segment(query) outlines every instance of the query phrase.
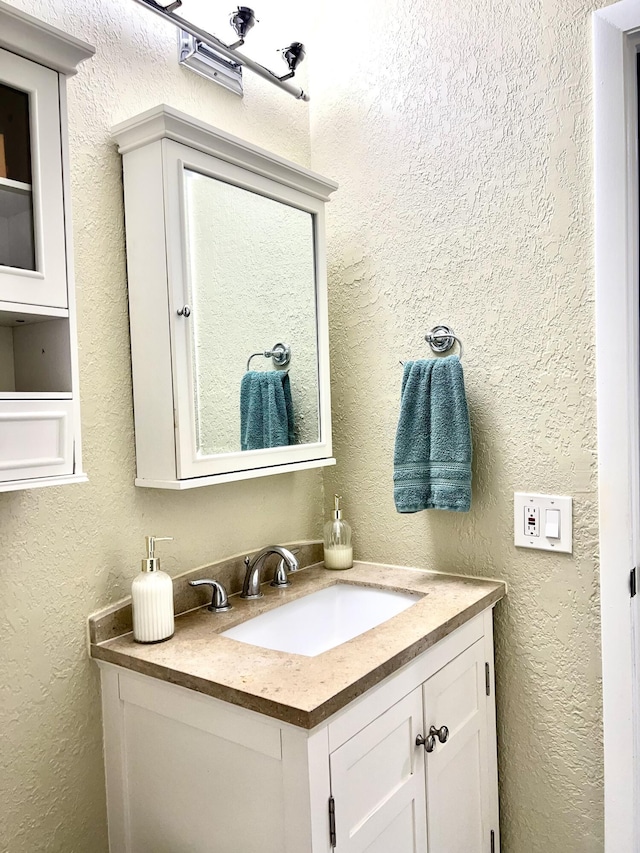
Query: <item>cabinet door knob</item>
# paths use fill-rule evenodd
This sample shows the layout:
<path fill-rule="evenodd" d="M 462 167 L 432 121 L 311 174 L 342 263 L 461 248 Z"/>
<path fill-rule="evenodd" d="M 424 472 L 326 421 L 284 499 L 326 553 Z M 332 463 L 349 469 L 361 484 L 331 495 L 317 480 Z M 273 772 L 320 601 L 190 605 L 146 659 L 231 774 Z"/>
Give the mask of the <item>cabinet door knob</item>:
<path fill-rule="evenodd" d="M 439 729 L 432 725 L 426 738 L 420 734 L 417 735 L 416 740 L 416 746 L 420 746 L 423 745 L 427 753 L 433 752 L 436 744 L 436 738 L 441 743 L 446 743 L 449 737 L 449 729 L 445 726 L 440 727 Z"/>
<path fill-rule="evenodd" d="M 416 738 L 416 746 L 424 746 L 426 752 L 429 753 L 433 752 L 435 745 L 435 739 L 431 733 L 426 738 L 422 735 L 418 734 Z"/>
<path fill-rule="evenodd" d="M 176 311 L 179 316 L 185 316 L 183 317 L 187 318 L 191 315 L 191 311 L 190 306 L 186 305 Z"/>
<path fill-rule="evenodd" d="M 441 744 L 446 743 L 449 737 L 449 731 L 447 726 L 443 726 L 438 729 L 434 726 L 431 726 L 429 734 L 432 736 L 437 737 Z"/>

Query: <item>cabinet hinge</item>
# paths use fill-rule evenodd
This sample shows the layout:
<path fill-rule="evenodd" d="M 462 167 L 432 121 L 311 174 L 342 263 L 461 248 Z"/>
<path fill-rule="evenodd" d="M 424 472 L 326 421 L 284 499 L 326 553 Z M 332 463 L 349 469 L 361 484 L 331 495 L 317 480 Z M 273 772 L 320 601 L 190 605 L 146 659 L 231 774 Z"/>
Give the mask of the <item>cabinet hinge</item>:
<path fill-rule="evenodd" d="M 635 566 L 630 573 L 630 597 L 635 597 L 637 592 L 637 572 Z"/>
<path fill-rule="evenodd" d="M 486 695 L 490 697 L 491 691 L 491 685 L 490 666 L 487 661 L 485 664 L 485 683 Z"/>
<path fill-rule="evenodd" d="M 333 849 L 336 845 L 336 836 L 335 813 L 335 801 L 332 795 L 329 799 L 328 807 L 329 809 L 329 824 L 330 844 Z"/>
<path fill-rule="evenodd" d="M 491 853 L 495 853 L 495 832 L 491 829 L 490 836 L 490 847 Z"/>

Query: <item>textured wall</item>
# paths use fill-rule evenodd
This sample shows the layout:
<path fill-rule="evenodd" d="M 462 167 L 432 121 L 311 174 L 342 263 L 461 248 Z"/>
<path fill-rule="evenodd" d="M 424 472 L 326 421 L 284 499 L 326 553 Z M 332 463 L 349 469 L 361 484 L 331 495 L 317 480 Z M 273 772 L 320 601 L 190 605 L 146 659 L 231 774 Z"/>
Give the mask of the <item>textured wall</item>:
<path fill-rule="evenodd" d="M 498 697 L 503 853 L 601 853 L 603 846 L 602 740 L 598 595 L 592 231 L 591 4 L 582 0 L 482 0 L 453 3 L 449 0 L 353 0 L 345 14 L 342 3 L 324 2 L 310 45 L 312 167 L 339 180 L 340 188 L 328 210 L 333 399 L 336 469 L 325 473 L 327 505 L 334 488 L 344 495 L 345 517 L 353 523 L 357 557 L 502 578 L 509 583 L 509 596 L 496 613 Z M 395 513 L 392 494 L 392 461 L 401 376 L 398 360 L 430 355 L 423 334 L 438 322 L 449 323 L 465 342 L 464 366 L 475 451 L 473 506 L 469 515 L 432 511 L 404 517 Z M 574 555 L 564 556 L 513 548 L 512 493 L 517 489 L 574 495 Z M 350 31 L 349 50 L 338 51 Z"/>
<path fill-rule="evenodd" d="M 67 0 L 20 0 L 15 5 L 97 45 L 97 54 L 69 84 L 72 173 L 82 409 L 85 464 L 91 483 L 0 495 L 0 826 L 1 853 L 104 853 L 107 849 L 98 673 L 86 655 L 85 622 L 89 613 L 124 596 L 139 566 L 145 533 L 175 536 L 175 543 L 164 543 L 164 568 L 174 573 L 269 542 L 318 537 L 321 529 L 321 473 L 305 472 L 179 493 L 134 489 L 134 453 L 120 159 L 109 137 L 110 126 L 162 101 L 301 163 L 308 162 L 308 107 L 249 75 L 243 100 L 176 66 L 176 31 L 129 0 Z M 272 54 L 289 35 L 290 4 L 278 1 L 262 14 L 261 28 L 273 22 Z"/>
<path fill-rule="evenodd" d="M 603 845 L 596 519 L 592 253 L 590 4 L 577 0 L 479 2 L 355 0 L 348 8 L 326 0 L 308 48 L 313 70 L 313 167 L 342 183 L 328 210 L 335 444 L 339 465 L 326 484 L 343 492 L 357 556 L 506 578 L 511 590 L 496 619 L 503 853 L 600 853 Z M 175 66 L 175 33 L 129 0 L 18 1 L 16 5 L 97 44 L 98 54 L 70 83 L 71 138 L 84 440 L 89 485 L 0 495 L 0 613 L 3 647 L 0 669 L 0 851 L 12 853 L 106 851 L 105 814 L 97 676 L 85 653 L 84 622 L 87 613 L 124 595 L 136 569 L 144 533 L 174 534 L 163 566 L 174 572 L 256 545 L 319 533 L 320 474 L 311 472 L 176 494 L 133 489 L 134 457 L 119 159 L 107 137 L 109 126 L 163 100 L 301 163 L 309 159 L 305 106 L 250 77 L 243 102 Z M 465 369 L 475 442 L 474 503 L 469 517 L 434 512 L 402 517 L 392 509 L 391 468 L 400 379 L 399 359 L 424 355 L 423 332 L 439 321 L 449 322 L 466 342 Z M 514 550 L 511 541 L 511 496 L 519 488 L 575 495 L 575 549 L 573 557 Z M 339 45 L 352 34 L 349 57 L 338 61 Z M 285 26 L 287 40 L 301 30 Z"/>

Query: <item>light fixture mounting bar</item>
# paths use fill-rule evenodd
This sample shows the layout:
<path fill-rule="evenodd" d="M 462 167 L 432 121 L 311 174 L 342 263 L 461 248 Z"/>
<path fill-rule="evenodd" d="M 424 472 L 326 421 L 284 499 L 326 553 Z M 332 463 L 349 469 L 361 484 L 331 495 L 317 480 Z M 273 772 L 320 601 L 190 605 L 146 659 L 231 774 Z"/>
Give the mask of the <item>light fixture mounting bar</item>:
<path fill-rule="evenodd" d="M 154 0 L 135 0 L 135 1 L 176 26 L 176 27 L 192 36 L 198 41 L 206 45 L 212 50 L 231 62 L 244 67 L 298 99 L 305 101 L 310 101 L 309 95 L 300 88 L 282 80 L 270 70 L 236 50 L 231 48 L 215 36 L 177 15 L 169 7 L 165 8 Z"/>
<path fill-rule="evenodd" d="M 179 48 L 179 63 L 194 72 L 218 84 L 242 97 L 243 93 L 243 87 L 242 66 L 227 59 L 210 47 L 181 29 L 178 36 Z"/>

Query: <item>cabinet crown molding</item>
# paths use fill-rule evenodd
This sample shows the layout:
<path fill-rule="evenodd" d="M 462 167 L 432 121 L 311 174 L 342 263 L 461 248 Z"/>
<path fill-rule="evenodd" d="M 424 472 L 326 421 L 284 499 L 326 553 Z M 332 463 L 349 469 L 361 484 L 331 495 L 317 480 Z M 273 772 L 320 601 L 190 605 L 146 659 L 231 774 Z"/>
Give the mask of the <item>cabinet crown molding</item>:
<path fill-rule="evenodd" d="M 117 143 L 119 153 L 124 154 L 162 139 L 170 139 L 283 184 L 326 202 L 332 193 L 338 188 L 338 184 L 312 171 L 192 117 L 167 105 L 162 104 L 117 125 L 112 128 L 112 135 Z"/>
<path fill-rule="evenodd" d="M 0 47 L 10 51 L 68 76 L 74 75 L 80 63 L 94 55 L 96 49 L 87 42 L 70 35 L 0 0 Z"/>

